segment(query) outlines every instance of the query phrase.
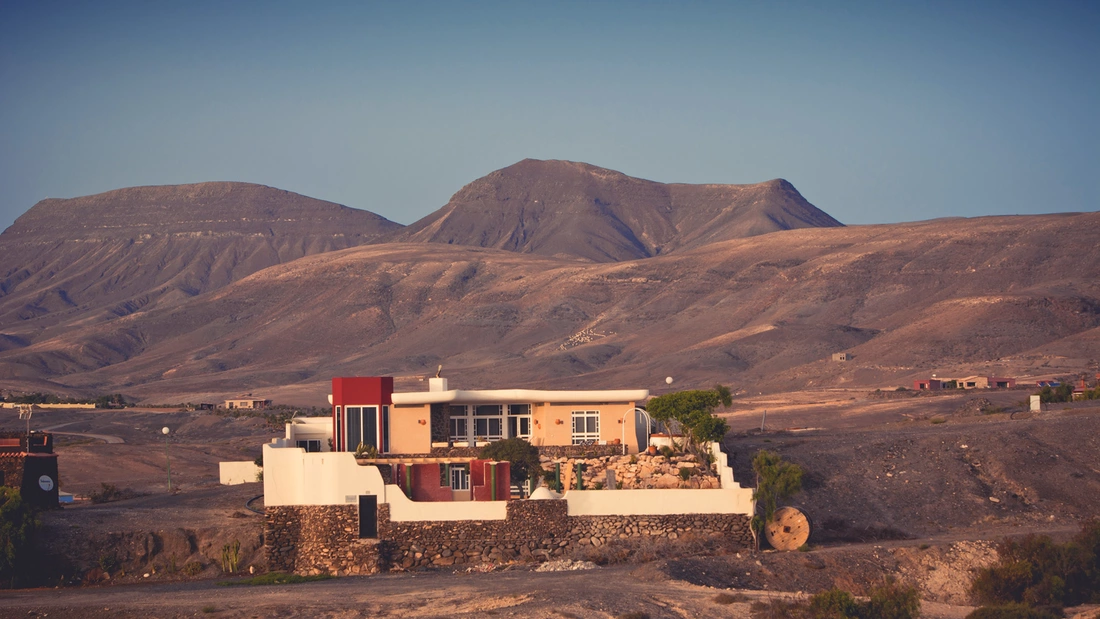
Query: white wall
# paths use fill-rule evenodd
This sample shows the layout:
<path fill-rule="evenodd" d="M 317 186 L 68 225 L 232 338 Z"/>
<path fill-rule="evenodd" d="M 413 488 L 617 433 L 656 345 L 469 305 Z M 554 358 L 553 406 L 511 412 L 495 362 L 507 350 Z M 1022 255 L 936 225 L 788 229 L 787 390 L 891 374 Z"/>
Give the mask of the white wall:
<path fill-rule="evenodd" d="M 332 417 L 311 417 L 309 418 L 298 418 L 286 423 L 286 429 L 285 436 L 291 446 L 298 440 L 319 440 L 321 445 L 321 452 L 331 451 L 329 441 L 332 437 Z"/>
<path fill-rule="evenodd" d="M 705 489 L 634 489 L 628 490 L 568 490 L 563 498 L 568 504 L 568 515 L 573 516 L 708 514 L 752 514 L 751 490 Z"/>
<path fill-rule="evenodd" d="M 262 469 L 255 464 L 254 461 L 233 461 L 231 462 L 219 462 L 220 483 L 223 485 L 235 485 L 245 483 L 256 482 L 259 474 Z"/>
<path fill-rule="evenodd" d="M 289 505 L 326 505 L 343 504 L 356 501 L 359 495 L 372 494 L 378 496 L 380 504 L 386 502 L 386 488 L 378 469 L 372 466 L 361 466 L 356 463 L 353 452 L 333 452 L 307 453 L 303 448 L 285 447 L 287 440 L 277 440 L 263 447 L 264 475 L 264 501 L 266 506 Z"/>

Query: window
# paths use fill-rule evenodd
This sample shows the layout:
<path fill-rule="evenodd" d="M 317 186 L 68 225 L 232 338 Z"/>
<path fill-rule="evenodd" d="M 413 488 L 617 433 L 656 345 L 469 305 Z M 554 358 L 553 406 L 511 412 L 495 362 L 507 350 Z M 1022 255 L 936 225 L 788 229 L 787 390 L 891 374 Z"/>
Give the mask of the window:
<path fill-rule="evenodd" d="M 531 427 L 530 404 L 514 404 L 508 406 L 508 436 L 511 438 L 520 438 L 529 439 L 531 435 Z"/>
<path fill-rule="evenodd" d="M 476 437 L 489 441 L 500 440 L 503 436 L 503 407 L 500 405 L 479 405 L 475 407 L 474 418 L 474 433 Z"/>
<path fill-rule="evenodd" d="M 586 411 L 572 411 L 573 430 L 572 435 L 572 444 L 592 444 L 599 440 L 599 410 L 590 410 Z"/>
<path fill-rule="evenodd" d="M 346 406 L 346 430 L 347 450 L 355 451 L 360 443 L 370 447 L 379 448 L 378 433 L 378 408 L 374 406 Z"/>
<path fill-rule="evenodd" d="M 321 452 L 321 441 L 318 439 L 311 439 L 307 440 L 296 440 L 296 447 L 305 449 L 308 452 Z"/>
<path fill-rule="evenodd" d="M 449 421 L 450 433 L 450 441 L 463 441 L 468 440 L 468 430 L 467 419 L 464 417 L 451 417 Z"/>
<path fill-rule="evenodd" d="M 451 488 L 453 490 L 469 490 L 469 472 L 468 465 L 450 466 Z"/>

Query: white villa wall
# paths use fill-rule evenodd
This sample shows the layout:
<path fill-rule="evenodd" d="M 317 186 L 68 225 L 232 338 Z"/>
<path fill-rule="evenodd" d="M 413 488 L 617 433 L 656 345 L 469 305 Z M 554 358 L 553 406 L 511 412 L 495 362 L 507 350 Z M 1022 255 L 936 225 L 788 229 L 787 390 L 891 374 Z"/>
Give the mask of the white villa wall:
<path fill-rule="evenodd" d="M 293 505 L 333 505 L 354 502 L 359 495 L 376 494 L 379 503 L 386 503 L 386 487 L 377 468 L 372 466 L 361 466 L 356 463 L 353 452 L 331 452 L 307 453 L 304 449 L 288 446 L 288 441 L 276 439 L 263 447 L 264 475 L 264 501 L 266 506 Z"/>
<path fill-rule="evenodd" d="M 331 451 L 329 441 L 332 437 L 332 419 L 328 417 L 312 417 L 308 418 L 298 418 L 286 423 L 285 439 L 293 446 L 299 440 L 319 440 L 321 445 L 321 452 Z"/>
<path fill-rule="evenodd" d="M 415 502 L 408 498 L 398 485 L 389 485 L 387 495 L 389 500 L 391 521 L 461 521 L 504 520 L 506 516 L 506 501 Z"/>
<path fill-rule="evenodd" d="M 668 515 L 681 514 L 752 514 L 751 490 L 703 489 L 647 489 L 643 490 L 568 490 L 563 498 L 568 504 L 568 515 L 576 516 Z"/>
<path fill-rule="evenodd" d="M 252 461 L 228 461 L 219 463 L 220 484 L 225 485 L 235 485 L 245 483 L 256 482 L 259 474 L 262 469 Z"/>
<path fill-rule="evenodd" d="M 379 504 L 389 503 L 391 521 L 419 521 L 502 520 L 506 518 L 506 501 L 416 502 L 409 499 L 398 485 L 386 485 L 376 467 L 358 465 L 352 452 L 331 452 L 309 453 L 285 439 L 278 439 L 263 447 L 265 505 L 333 505 L 354 502 L 359 495 L 370 494 L 378 497 Z M 737 514 L 753 515 L 752 489 L 743 487 L 734 481 L 732 469 L 725 464 L 726 456 L 715 443 L 711 451 L 717 457 L 721 489 L 674 489 L 569 491 L 561 498 L 568 503 L 567 513 L 572 516 L 607 515 Z"/>

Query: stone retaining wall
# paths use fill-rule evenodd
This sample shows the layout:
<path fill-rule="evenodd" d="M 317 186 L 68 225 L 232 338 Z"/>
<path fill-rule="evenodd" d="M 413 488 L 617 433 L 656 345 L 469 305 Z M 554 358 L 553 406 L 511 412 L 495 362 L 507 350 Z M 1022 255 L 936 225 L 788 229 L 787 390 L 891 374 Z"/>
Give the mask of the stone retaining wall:
<path fill-rule="evenodd" d="M 388 504 L 378 508 L 379 539 L 358 539 L 358 518 L 356 505 L 267 507 L 265 540 L 269 569 L 299 573 L 369 574 L 393 567 L 405 568 L 519 561 L 542 561 L 621 540 L 663 540 L 670 543 L 685 536 L 703 538 L 712 550 L 746 548 L 752 543 L 747 516 L 736 514 L 697 514 L 649 516 L 567 516 L 567 502 L 551 500 L 508 501 L 505 521 L 391 522 Z"/>

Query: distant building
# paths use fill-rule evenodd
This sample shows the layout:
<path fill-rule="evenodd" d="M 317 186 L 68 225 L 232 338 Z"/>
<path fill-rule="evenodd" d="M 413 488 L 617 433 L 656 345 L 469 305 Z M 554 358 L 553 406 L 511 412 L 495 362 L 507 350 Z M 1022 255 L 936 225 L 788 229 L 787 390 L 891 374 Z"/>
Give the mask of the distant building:
<path fill-rule="evenodd" d="M 1054 380 L 1040 380 L 1036 382 L 1036 386 L 1040 388 L 1048 387 L 1053 388 L 1059 387 L 1061 385 L 1060 381 Z"/>
<path fill-rule="evenodd" d="M 926 379 L 924 380 L 918 380 L 914 381 L 913 388 L 915 390 L 942 390 L 942 384 L 940 380 L 936 379 Z"/>
<path fill-rule="evenodd" d="M 963 378 L 957 379 L 957 388 L 964 389 L 1013 388 L 1017 385 L 1014 378 L 982 376 L 970 376 Z"/>
<path fill-rule="evenodd" d="M 255 409 L 253 410 L 263 409 L 271 405 L 271 400 L 259 398 L 255 398 L 249 395 L 249 396 L 225 400 L 224 404 L 224 408 L 229 409 Z"/>
<path fill-rule="evenodd" d="M 848 353 L 844 352 L 832 353 L 832 361 L 844 362 L 848 361 L 852 359 L 852 355 Z"/>

